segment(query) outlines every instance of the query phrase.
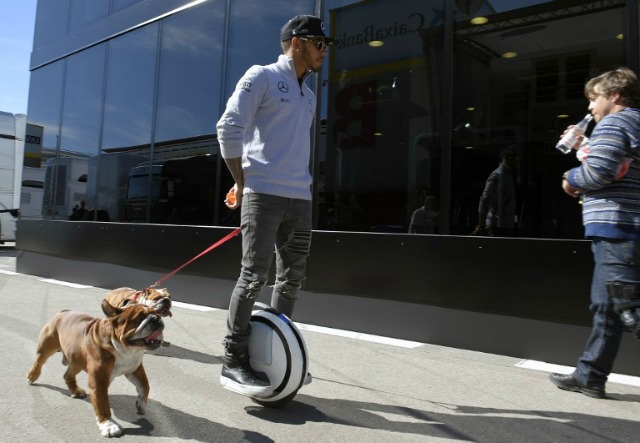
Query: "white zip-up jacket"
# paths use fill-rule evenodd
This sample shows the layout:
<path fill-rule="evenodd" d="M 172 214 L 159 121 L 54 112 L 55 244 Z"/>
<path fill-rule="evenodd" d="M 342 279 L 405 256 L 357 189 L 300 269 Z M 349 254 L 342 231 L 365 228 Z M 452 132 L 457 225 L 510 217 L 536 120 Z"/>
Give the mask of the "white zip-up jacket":
<path fill-rule="evenodd" d="M 310 130 L 316 106 L 316 97 L 303 80 L 299 83 L 295 72 L 293 60 L 285 55 L 280 55 L 277 62 L 266 66 L 255 65 L 250 68 L 240 80 L 228 101 L 226 109 L 217 124 L 217 135 L 223 158 L 242 158 L 244 177 L 244 193 L 262 193 L 290 198 L 311 200 L 311 175 L 309 169 L 311 135 Z"/>

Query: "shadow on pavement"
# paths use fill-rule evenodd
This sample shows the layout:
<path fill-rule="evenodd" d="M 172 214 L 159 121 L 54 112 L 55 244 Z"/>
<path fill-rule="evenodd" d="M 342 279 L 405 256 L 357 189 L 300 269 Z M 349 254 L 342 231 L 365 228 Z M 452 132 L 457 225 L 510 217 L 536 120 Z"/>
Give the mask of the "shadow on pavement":
<path fill-rule="evenodd" d="M 171 344 L 170 346 L 159 349 L 150 353 L 155 356 L 161 357 L 185 359 L 205 364 L 222 364 L 222 358 L 209 354 L 198 351 L 191 350 L 174 344 Z"/>
<path fill-rule="evenodd" d="M 115 417 L 124 429 L 125 435 L 132 436 L 142 436 L 172 438 L 183 440 L 204 441 L 221 441 L 274 442 L 271 438 L 260 433 L 229 427 L 206 418 L 197 416 L 172 408 L 152 399 L 149 400 L 146 415 L 141 416 L 136 413 L 135 396 L 121 395 L 114 395 L 110 397 Z M 215 416 L 214 411 L 205 411 L 202 415 Z M 171 417 L 170 422 L 164 421 L 162 417 Z M 132 428 L 131 424 L 138 426 Z"/>
<path fill-rule="evenodd" d="M 322 399 L 299 394 L 290 404 L 281 409 L 273 409 L 251 406 L 244 408 L 248 413 L 263 420 L 290 425 L 302 425 L 308 422 L 321 422 L 363 428 L 461 441 L 478 441 L 478 436 L 482 436 L 481 441 L 502 442 L 521 441 L 515 435 L 535 437 L 535 441 L 558 441 L 574 439 L 581 442 L 596 441 L 609 441 L 609 430 L 616 429 L 616 441 L 634 441 L 640 432 L 640 423 L 632 421 L 586 414 L 525 410 L 470 407 L 424 401 L 430 405 L 426 410 L 390 405 L 335 399 Z M 637 401 L 637 396 L 626 396 L 634 397 L 633 401 Z M 434 413 L 433 409 L 442 409 Z"/>

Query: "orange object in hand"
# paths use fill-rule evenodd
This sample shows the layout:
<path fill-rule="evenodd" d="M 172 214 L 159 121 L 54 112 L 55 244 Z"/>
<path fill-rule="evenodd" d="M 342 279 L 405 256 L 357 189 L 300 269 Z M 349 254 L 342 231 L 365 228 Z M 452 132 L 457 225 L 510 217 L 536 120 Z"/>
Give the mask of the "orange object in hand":
<path fill-rule="evenodd" d="M 235 205 L 236 201 L 234 189 L 232 189 L 227 193 L 225 202 L 229 205 L 231 206 Z"/>

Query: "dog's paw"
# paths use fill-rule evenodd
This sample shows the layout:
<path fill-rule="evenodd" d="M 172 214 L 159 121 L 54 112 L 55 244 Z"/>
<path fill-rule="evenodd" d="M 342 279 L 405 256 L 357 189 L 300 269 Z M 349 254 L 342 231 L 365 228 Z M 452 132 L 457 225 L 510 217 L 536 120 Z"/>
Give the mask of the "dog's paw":
<path fill-rule="evenodd" d="M 32 385 L 33 384 L 34 384 L 39 377 L 40 375 L 40 371 L 35 369 L 32 369 L 28 372 L 27 377 L 28 383 Z"/>
<path fill-rule="evenodd" d="M 111 419 L 107 419 L 101 423 L 98 423 L 98 426 L 103 437 L 117 437 L 123 435 L 123 430 L 121 426 L 117 423 Z"/>
<path fill-rule="evenodd" d="M 145 415 L 146 413 L 146 403 L 144 400 L 138 399 L 136 402 L 136 410 L 138 415 Z"/>
<path fill-rule="evenodd" d="M 163 341 L 162 343 L 162 347 L 168 347 L 172 344 L 171 343 L 167 341 Z"/>
<path fill-rule="evenodd" d="M 86 393 L 83 389 L 79 388 L 77 388 L 73 391 L 72 392 L 71 390 L 69 395 L 73 398 L 86 398 L 87 394 Z"/>

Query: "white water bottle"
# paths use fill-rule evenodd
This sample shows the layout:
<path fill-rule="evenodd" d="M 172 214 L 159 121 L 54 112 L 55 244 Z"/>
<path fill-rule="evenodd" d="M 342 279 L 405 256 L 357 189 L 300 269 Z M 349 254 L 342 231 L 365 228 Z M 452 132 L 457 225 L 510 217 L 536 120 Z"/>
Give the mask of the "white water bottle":
<path fill-rule="evenodd" d="M 593 118 L 592 114 L 587 114 L 577 125 L 570 127 L 560 140 L 556 146 L 556 148 L 565 154 L 569 153 L 577 144 L 577 138 L 585 133 L 587 127 Z"/>

